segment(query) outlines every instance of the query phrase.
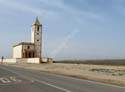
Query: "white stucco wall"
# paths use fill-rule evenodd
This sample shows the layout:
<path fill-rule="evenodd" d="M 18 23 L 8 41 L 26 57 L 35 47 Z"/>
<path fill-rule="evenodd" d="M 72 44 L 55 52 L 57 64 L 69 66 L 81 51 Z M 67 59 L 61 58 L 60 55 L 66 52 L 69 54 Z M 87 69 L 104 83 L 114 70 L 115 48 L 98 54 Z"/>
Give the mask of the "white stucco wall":
<path fill-rule="evenodd" d="M 39 64 L 40 62 L 40 58 L 25 58 L 19 59 L 20 58 L 16 59 L 16 62 L 19 63 L 30 63 Z"/>
<path fill-rule="evenodd" d="M 48 59 L 49 58 L 42 58 L 42 62 L 43 62 L 47 63 Z"/>
<path fill-rule="evenodd" d="M 3 62 L 2 61 L 0 58 L 0 63 L 28 63 L 40 64 L 41 63 L 40 58 L 16 58 L 14 59 L 4 59 Z M 44 57 L 43 59 L 42 57 L 42 62 L 45 63 L 53 63 L 53 62 L 52 58 L 50 58 Z"/>
<path fill-rule="evenodd" d="M 19 59 L 4 59 L 3 62 L 2 61 L 0 58 L 0 63 L 29 63 L 39 64 L 40 62 L 40 58 L 25 58 L 21 59 L 17 58 Z"/>
<path fill-rule="evenodd" d="M 43 57 L 42 60 L 43 63 L 53 63 L 53 59 L 48 57 Z"/>
<path fill-rule="evenodd" d="M 18 45 L 20 46 L 13 47 L 13 58 L 22 58 L 22 45 Z"/>
<path fill-rule="evenodd" d="M 16 63 L 16 59 L 3 59 L 3 62 L 0 58 L 0 62 L 3 63 Z"/>
<path fill-rule="evenodd" d="M 20 63 L 27 63 L 27 59 L 25 58 L 19 58 L 15 60 L 17 61 L 15 62 Z"/>
<path fill-rule="evenodd" d="M 27 63 L 32 63 L 39 64 L 40 62 L 40 58 L 29 58 L 27 61 Z"/>

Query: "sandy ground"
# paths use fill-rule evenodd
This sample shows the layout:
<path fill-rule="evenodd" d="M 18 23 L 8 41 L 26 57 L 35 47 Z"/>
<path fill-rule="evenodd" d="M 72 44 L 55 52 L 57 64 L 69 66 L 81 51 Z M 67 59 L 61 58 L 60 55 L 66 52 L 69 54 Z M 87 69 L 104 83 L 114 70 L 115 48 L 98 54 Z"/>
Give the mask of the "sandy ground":
<path fill-rule="evenodd" d="M 50 72 L 51 73 L 64 75 L 68 76 L 75 77 L 83 79 L 98 81 L 112 84 L 120 85 L 125 87 L 125 66 L 113 66 L 99 65 L 95 65 L 79 64 L 67 64 L 55 63 L 53 64 L 10 64 L 13 66 L 25 68 L 29 69 L 33 69 L 46 72 Z"/>

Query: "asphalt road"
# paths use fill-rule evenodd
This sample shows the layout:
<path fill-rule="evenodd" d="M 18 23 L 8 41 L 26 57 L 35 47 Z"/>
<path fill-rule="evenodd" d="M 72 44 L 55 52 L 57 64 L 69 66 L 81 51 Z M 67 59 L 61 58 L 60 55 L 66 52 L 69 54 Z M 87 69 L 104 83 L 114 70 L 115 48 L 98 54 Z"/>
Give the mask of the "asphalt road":
<path fill-rule="evenodd" d="M 125 87 L 121 87 L 107 84 L 103 83 L 96 82 L 85 80 L 78 79 L 70 77 L 62 76 L 48 73 L 32 70 L 28 70 L 20 68 L 10 67 L 11 66 L 0 65 L 0 92 L 125 92 Z"/>

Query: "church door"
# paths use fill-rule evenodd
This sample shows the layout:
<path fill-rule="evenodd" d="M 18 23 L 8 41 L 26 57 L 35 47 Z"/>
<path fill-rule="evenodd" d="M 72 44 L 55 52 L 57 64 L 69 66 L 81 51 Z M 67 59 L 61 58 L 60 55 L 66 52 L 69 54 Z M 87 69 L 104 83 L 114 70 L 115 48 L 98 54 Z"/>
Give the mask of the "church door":
<path fill-rule="evenodd" d="M 29 52 L 29 58 L 31 58 L 31 52 Z"/>

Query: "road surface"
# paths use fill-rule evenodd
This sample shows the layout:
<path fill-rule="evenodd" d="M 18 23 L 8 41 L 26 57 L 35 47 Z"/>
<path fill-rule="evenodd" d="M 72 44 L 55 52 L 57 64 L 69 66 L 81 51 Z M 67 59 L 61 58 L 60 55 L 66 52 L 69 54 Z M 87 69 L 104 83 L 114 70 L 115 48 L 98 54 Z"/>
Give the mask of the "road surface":
<path fill-rule="evenodd" d="M 33 70 L 29 70 L 20 68 L 12 67 L 10 66 L 0 65 L 0 92 L 125 92 L 125 87 L 121 87 L 108 84 L 96 82 L 86 80 L 78 79 L 70 77 L 63 76 L 47 73 Z"/>

